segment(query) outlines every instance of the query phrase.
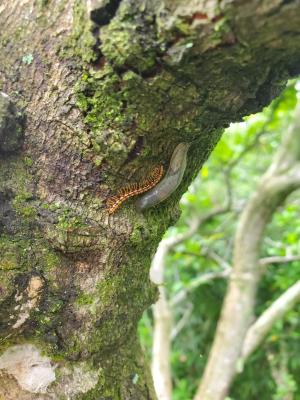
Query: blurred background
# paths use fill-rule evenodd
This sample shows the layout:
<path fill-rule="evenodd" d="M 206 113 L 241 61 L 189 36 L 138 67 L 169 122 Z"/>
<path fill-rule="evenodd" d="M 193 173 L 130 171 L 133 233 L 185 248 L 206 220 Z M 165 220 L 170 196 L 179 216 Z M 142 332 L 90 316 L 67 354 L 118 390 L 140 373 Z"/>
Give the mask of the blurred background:
<path fill-rule="evenodd" d="M 243 122 L 231 125 L 226 131 L 213 153 L 181 201 L 182 214 L 178 223 L 167 231 L 156 257 L 153 261 L 152 270 L 158 269 L 163 279 L 160 285 L 161 302 L 145 312 L 139 327 L 139 332 L 146 355 L 152 364 L 154 381 L 159 399 L 189 400 L 194 397 L 206 364 L 213 340 L 233 262 L 234 243 L 237 225 L 242 213 L 258 186 L 260 179 L 273 162 L 276 153 L 280 147 L 283 135 L 295 121 L 295 110 L 300 94 L 300 81 L 291 81 L 281 96 L 260 113 L 245 118 Z M 300 307 L 298 294 L 280 316 L 274 319 L 258 346 L 247 358 L 235 376 L 228 399 L 241 400 L 259 399 L 286 400 L 300 400 Z M 281 296 L 298 281 L 300 273 L 300 201 L 299 190 L 294 190 L 274 213 L 261 241 L 260 261 L 262 272 L 256 297 L 255 316 L 259 317 Z"/>

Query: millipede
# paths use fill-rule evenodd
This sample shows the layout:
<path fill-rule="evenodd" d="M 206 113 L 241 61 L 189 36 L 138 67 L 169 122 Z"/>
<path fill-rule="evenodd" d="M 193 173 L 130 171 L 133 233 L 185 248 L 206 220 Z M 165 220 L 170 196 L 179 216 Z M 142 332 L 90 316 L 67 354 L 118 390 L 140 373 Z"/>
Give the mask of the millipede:
<path fill-rule="evenodd" d="M 111 197 L 107 199 L 106 204 L 108 213 L 111 214 L 115 212 L 122 204 L 124 202 L 129 198 L 143 193 L 149 190 L 155 186 L 161 179 L 164 173 L 164 169 L 162 165 L 161 165 L 154 168 L 150 174 L 148 178 L 145 179 L 141 182 L 134 183 L 126 186 L 121 189 L 116 195 Z"/>

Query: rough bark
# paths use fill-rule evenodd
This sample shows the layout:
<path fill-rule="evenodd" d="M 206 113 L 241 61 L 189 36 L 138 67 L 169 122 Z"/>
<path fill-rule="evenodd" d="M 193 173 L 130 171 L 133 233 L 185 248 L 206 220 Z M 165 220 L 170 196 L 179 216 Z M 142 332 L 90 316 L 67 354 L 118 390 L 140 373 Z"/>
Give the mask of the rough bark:
<path fill-rule="evenodd" d="M 7 94 L 0 92 L 0 153 L 4 154 L 8 154 L 17 151 L 22 147 L 23 139 L 23 126 L 24 122 L 22 113 L 18 111 L 13 103 Z"/>
<path fill-rule="evenodd" d="M 156 292 L 148 277 L 151 256 L 163 232 L 178 216 L 178 200 L 216 143 L 223 128 L 231 122 L 262 108 L 279 92 L 288 78 L 299 72 L 300 50 L 300 24 L 299 1 L 160 1 L 156 0 L 88 1 L 70 0 L 14 0 L 0 4 L 1 39 L 0 70 L 0 87 L 26 116 L 25 139 L 21 150 L 1 154 L 0 183 L 0 247 L 1 351 L 3 356 L 14 352 L 16 362 L 21 364 L 21 377 L 11 365 L 2 369 L 0 395 L 6 399 L 155 399 L 136 337 L 136 327 L 143 310 L 155 300 Z M 141 214 L 129 203 L 110 217 L 105 210 L 105 199 L 126 182 L 140 180 L 157 164 L 167 165 L 175 145 L 182 141 L 193 141 L 183 182 L 174 195 L 160 206 Z M 29 384 L 39 371 L 40 384 Z"/>
<path fill-rule="evenodd" d="M 223 400 L 228 393 L 231 382 L 237 371 L 238 363 L 242 350 L 243 344 L 253 316 L 254 305 L 257 286 L 261 273 L 259 266 L 259 252 L 265 228 L 276 209 L 290 193 L 300 188 L 300 103 L 295 114 L 295 120 L 288 131 L 270 167 L 261 180 L 256 191 L 245 207 L 239 221 L 235 238 L 232 273 L 223 306 L 214 341 L 200 386 L 195 397 L 196 400 Z"/>

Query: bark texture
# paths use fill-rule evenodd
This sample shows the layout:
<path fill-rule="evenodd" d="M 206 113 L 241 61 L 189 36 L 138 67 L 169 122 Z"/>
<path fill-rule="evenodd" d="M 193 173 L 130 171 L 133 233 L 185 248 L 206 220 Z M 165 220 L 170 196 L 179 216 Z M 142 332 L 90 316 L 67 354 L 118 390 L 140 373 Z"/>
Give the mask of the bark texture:
<path fill-rule="evenodd" d="M 1 39 L 0 70 L 0 88 L 26 116 L 24 144 L 10 152 L 1 152 L 0 183 L 0 261 L 1 339 L 2 369 L 0 395 L 6 399 L 155 399 L 136 336 L 136 327 L 143 310 L 154 301 L 157 292 L 148 277 L 151 256 L 166 228 L 178 218 L 178 200 L 217 142 L 224 127 L 245 115 L 259 110 L 279 92 L 288 78 L 300 72 L 300 1 L 191 1 L 125 0 L 120 1 L 40 0 L 14 0 L 0 4 Z M 140 181 L 158 164 L 166 165 L 178 142 L 192 142 L 183 182 L 175 193 L 161 205 L 142 214 L 136 212 L 131 201 L 110 217 L 105 210 L 105 200 L 127 182 Z M 21 362 L 22 378 L 6 362 L 8 352 L 13 352 L 17 363 Z M 40 366 L 41 385 L 29 384 Z"/>

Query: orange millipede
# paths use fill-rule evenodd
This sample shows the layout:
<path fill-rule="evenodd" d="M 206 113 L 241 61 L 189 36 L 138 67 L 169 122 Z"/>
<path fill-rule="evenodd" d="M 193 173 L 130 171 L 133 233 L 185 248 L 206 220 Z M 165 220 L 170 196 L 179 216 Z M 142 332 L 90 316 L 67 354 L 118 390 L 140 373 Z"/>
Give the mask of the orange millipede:
<path fill-rule="evenodd" d="M 139 183 L 134 183 L 123 188 L 114 196 L 108 198 L 106 204 L 108 213 L 111 214 L 115 212 L 121 205 L 125 201 L 130 197 L 138 195 L 147 191 L 154 187 L 161 179 L 164 171 L 163 166 L 159 166 L 154 168 L 149 177 L 143 181 Z"/>

